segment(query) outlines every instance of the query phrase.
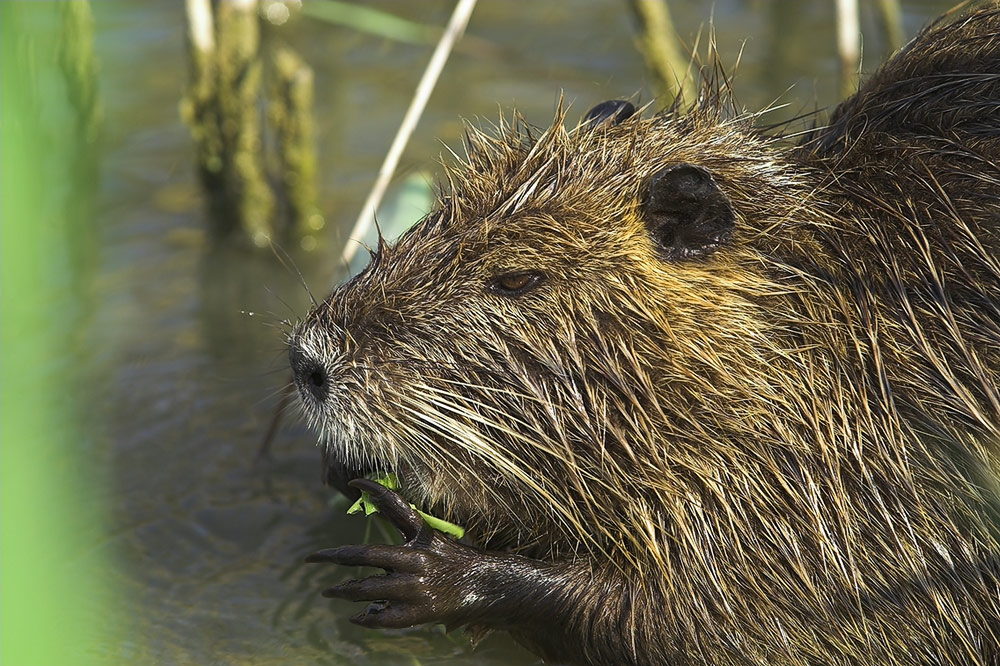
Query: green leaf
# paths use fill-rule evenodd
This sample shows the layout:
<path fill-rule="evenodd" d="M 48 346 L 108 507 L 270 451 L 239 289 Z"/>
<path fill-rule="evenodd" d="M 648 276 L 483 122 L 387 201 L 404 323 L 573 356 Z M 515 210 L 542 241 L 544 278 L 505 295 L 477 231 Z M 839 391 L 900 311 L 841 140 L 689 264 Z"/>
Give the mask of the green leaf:
<path fill-rule="evenodd" d="M 431 528 L 461 539 L 465 532 L 464 528 L 455 524 L 436 517 L 419 510 L 414 505 L 410 504 Z M 347 514 L 354 514 L 362 511 L 368 516 L 378 511 L 368 492 L 362 491 L 361 495 L 347 510 Z M 371 480 L 373 480 L 391 490 L 398 490 L 399 486 L 397 477 L 392 472 Z"/>
<path fill-rule="evenodd" d="M 417 514 L 420 514 L 430 527 L 439 531 L 452 535 L 456 538 L 462 538 L 465 532 L 464 528 L 455 524 L 433 516 L 417 509 Z"/>

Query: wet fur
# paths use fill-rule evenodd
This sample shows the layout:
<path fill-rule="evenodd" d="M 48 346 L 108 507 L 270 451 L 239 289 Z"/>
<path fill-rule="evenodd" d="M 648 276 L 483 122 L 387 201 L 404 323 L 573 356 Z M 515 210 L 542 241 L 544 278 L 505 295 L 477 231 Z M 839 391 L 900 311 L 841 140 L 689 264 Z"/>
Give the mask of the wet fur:
<path fill-rule="evenodd" d="M 392 245 L 379 247 L 369 267 L 340 288 L 295 329 L 292 342 L 336 368 L 329 405 L 308 411 L 332 458 L 354 470 L 393 469 L 413 502 L 467 527 L 483 546 L 573 566 L 565 585 L 566 647 L 524 634 L 538 650 L 596 664 L 858 664 L 1000 664 L 1000 47 L 1000 14 L 992 9 L 929 28 L 799 145 L 754 131 L 754 115 L 732 114 L 713 96 L 688 112 L 639 117 L 595 131 L 565 130 L 562 111 L 547 130 L 535 132 L 516 119 L 492 133 L 469 129 L 466 157 L 450 168 L 437 209 Z M 733 240 L 705 259 L 666 261 L 658 254 L 641 213 L 645 188 L 653 174 L 681 161 L 708 169 L 737 213 Z M 500 274 L 529 269 L 545 273 L 539 287 L 515 298 L 492 292 L 489 282 Z"/>

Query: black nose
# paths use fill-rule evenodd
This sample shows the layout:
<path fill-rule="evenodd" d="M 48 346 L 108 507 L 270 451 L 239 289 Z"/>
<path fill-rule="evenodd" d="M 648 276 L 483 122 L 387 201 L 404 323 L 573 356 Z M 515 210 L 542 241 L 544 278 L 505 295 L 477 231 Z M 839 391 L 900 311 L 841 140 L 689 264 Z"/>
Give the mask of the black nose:
<path fill-rule="evenodd" d="M 320 402 L 325 400 L 329 392 L 329 379 L 326 368 L 319 362 L 300 350 L 297 346 L 293 345 L 288 353 L 296 384 L 300 392 L 307 393 Z"/>

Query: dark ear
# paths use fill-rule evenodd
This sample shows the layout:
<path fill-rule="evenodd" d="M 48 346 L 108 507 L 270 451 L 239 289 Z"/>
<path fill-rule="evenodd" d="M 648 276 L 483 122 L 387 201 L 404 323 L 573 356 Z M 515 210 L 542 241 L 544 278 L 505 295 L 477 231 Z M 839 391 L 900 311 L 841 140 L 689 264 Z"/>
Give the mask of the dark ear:
<path fill-rule="evenodd" d="M 708 170 L 690 163 L 680 163 L 664 169 L 651 176 L 643 205 L 643 216 L 654 243 L 661 251 L 666 259 L 675 260 L 705 256 L 730 239 L 734 223 L 734 211 L 726 195 L 721 191 Z"/>
<path fill-rule="evenodd" d="M 602 126 L 611 126 L 616 125 L 634 115 L 636 111 L 635 107 L 629 102 L 622 100 L 607 100 L 590 109 L 581 121 L 581 129 L 588 131 L 596 129 Z"/>

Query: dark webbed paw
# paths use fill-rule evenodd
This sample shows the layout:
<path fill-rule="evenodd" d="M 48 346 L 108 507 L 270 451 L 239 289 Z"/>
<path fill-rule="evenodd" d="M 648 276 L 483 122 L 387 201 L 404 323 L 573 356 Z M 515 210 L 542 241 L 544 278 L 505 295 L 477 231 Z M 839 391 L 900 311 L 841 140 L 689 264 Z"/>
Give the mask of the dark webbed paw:
<path fill-rule="evenodd" d="M 352 481 L 350 485 L 368 493 L 381 514 L 400 530 L 405 540 L 404 545 L 350 545 L 318 551 L 307 557 L 306 562 L 327 562 L 349 566 L 366 566 L 384 569 L 386 573 L 343 583 L 325 590 L 324 596 L 356 601 L 372 601 L 363 613 L 351 618 L 352 622 L 369 627 L 405 627 L 425 623 L 443 623 L 449 627 L 464 624 L 475 619 L 483 604 L 483 594 L 491 589 L 488 573 L 493 567 L 483 566 L 492 556 L 457 542 L 430 528 L 419 514 L 397 493 L 373 481 L 360 479 Z"/>

